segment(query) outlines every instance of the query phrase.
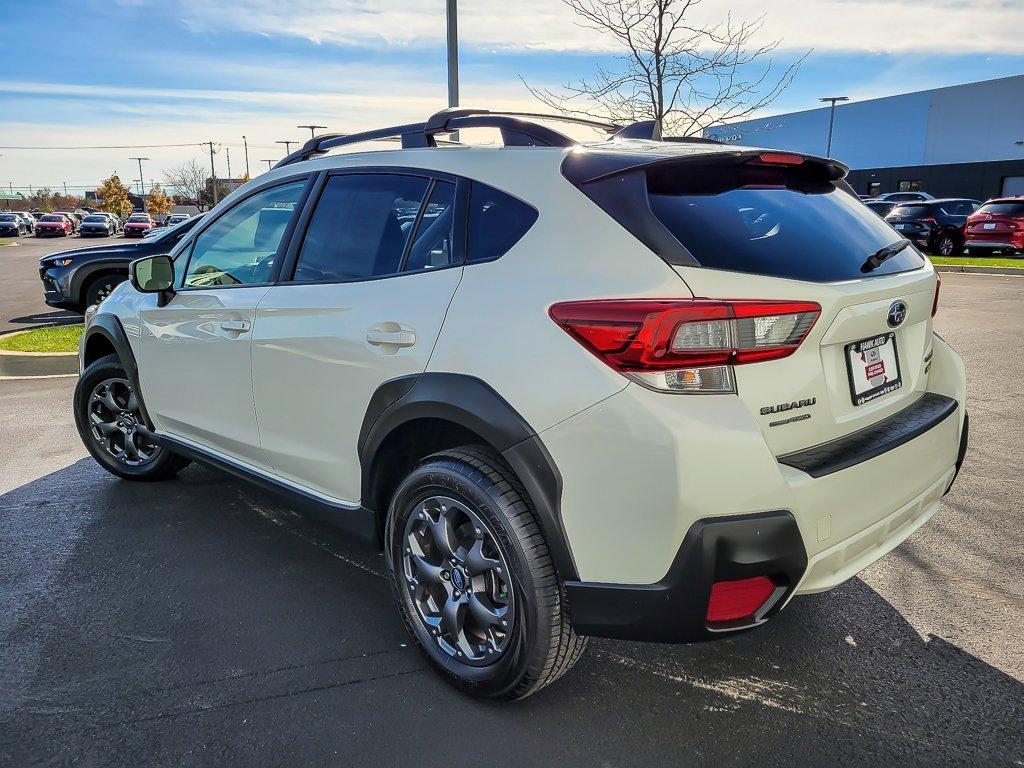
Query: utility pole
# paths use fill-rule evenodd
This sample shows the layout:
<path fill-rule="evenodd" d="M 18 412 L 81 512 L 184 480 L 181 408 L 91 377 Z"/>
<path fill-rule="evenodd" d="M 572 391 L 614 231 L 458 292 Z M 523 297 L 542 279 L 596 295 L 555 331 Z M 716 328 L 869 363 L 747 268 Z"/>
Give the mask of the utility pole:
<path fill-rule="evenodd" d="M 459 107 L 458 47 L 457 12 L 457 0 L 447 0 L 446 8 L 447 30 L 447 56 L 448 78 L 448 104 L 450 108 Z M 454 132 L 451 136 L 452 140 L 457 142 L 459 138 L 458 132 Z"/>
<path fill-rule="evenodd" d="M 326 126 L 318 125 L 300 125 L 296 128 L 308 128 L 311 132 L 311 139 L 315 137 L 315 129 L 326 129 Z"/>
<path fill-rule="evenodd" d="M 261 161 L 268 163 L 267 164 L 268 168 L 268 172 L 269 171 L 273 169 L 273 165 L 276 161 L 269 159 L 265 159 Z"/>
<path fill-rule="evenodd" d="M 246 174 L 246 178 L 250 178 L 249 161 L 248 151 L 247 144 L 247 138 L 243 134 L 243 140 L 245 159 Z"/>
<path fill-rule="evenodd" d="M 211 185 L 213 206 L 215 206 L 218 201 L 216 175 L 214 161 L 214 142 L 210 141 L 211 142 L 205 142 L 209 148 L 211 168 Z"/>
<path fill-rule="evenodd" d="M 828 133 L 826 156 L 831 159 L 831 152 L 836 103 L 848 101 L 850 97 L 841 96 L 839 97 L 823 97 L 818 100 L 822 102 L 830 102 L 831 106 Z"/>
<path fill-rule="evenodd" d="M 280 143 L 286 145 L 286 157 L 290 152 L 290 145 L 293 143 L 300 143 L 293 140 L 278 140 L 274 143 Z"/>
<path fill-rule="evenodd" d="M 227 147 L 225 148 L 227 167 L 227 171 L 228 175 L 227 180 L 229 191 L 231 191 L 232 175 L 230 161 L 230 151 Z"/>
<path fill-rule="evenodd" d="M 67 183 L 65 180 L 63 183 L 64 192 L 64 196 L 67 197 L 68 196 L 67 189 Z"/>
<path fill-rule="evenodd" d="M 140 195 L 142 202 L 142 210 L 146 211 L 147 207 L 146 203 L 143 172 L 142 167 L 142 163 L 145 159 L 147 161 L 150 159 L 146 157 L 132 157 L 128 159 L 136 160 L 138 162 L 139 172 Z"/>

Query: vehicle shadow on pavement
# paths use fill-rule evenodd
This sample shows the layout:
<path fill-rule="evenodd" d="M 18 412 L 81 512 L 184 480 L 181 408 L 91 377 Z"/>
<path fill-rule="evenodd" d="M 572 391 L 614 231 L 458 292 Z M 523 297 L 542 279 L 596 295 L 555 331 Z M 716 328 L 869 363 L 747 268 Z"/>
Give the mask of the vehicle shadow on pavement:
<path fill-rule="evenodd" d="M 828 594 L 797 598 L 770 626 L 723 641 L 686 647 L 592 640 L 589 652 L 567 677 L 523 702 L 509 705 L 473 700 L 444 685 L 411 645 L 391 600 L 381 555 L 352 546 L 341 532 L 298 516 L 275 499 L 217 472 L 193 465 L 177 481 L 155 484 L 118 482 L 87 459 L 0 496 L 0 633 L 0 764 L 159 765 L 455 764 L 474 765 L 902 765 L 1015 764 L 1024 759 L 1024 685 L 939 637 L 922 637 L 879 595 L 857 579 Z"/>

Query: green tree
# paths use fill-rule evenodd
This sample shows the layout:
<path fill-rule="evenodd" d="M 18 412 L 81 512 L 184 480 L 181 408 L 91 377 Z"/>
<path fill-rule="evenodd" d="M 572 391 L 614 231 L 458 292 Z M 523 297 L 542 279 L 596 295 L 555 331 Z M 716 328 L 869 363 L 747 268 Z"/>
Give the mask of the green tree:
<path fill-rule="evenodd" d="M 101 201 L 98 206 L 101 210 L 112 213 L 124 218 L 130 215 L 133 209 L 129 196 L 129 190 L 116 174 L 103 181 L 97 192 L 97 196 Z"/>

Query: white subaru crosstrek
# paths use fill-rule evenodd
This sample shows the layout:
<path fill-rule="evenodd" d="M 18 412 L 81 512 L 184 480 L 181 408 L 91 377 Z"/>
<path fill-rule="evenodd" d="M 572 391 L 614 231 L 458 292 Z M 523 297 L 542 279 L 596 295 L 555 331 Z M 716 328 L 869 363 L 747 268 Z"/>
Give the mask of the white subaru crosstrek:
<path fill-rule="evenodd" d="M 819 157 L 691 140 L 659 141 L 651 123 L 607 127 L 610 139 L 586 144 L 510 113 L 447 109 L 425 122 L 347 136 L 318 136 L 266 174 L 232 193 L 168 254 L 134 261 L 130 280 L 89 313 L 74 407 L 81 438 L 100 465 L 121 478 L 168 479 L 195 458 L 277 490 L 384 550 L 401 614 L 424 655 L 458 687 L 485 696 L 523 698 L 565 673 L 580 656 L 588 636 L 682 643 L 724 637 L 771 621 L 795 595 L 834 588 L 895 547 L 933 516 L 959 470 L 966 448 L 965 371 L 959 356 L 931 329 L 940 285 L 929 260 L 863 205 L 844 181 L 845 166 Z M 479 126 L 500 130 L 504 147 L 437 146 L 437 136 Z M 335 146 L 400 136 L 403 148 L 319 157 Z"/>

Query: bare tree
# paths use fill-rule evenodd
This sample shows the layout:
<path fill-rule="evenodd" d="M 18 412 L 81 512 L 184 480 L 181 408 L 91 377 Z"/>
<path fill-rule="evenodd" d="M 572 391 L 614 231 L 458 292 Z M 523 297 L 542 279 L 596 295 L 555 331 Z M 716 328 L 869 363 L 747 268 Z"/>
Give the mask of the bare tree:
<path fill-rule="evenodd" d="M 175 196 L 199 205 L 207 186 L 208 174 L 203 165 L 194 159 L 164 171 L 164 178 L 165 186 L 169 188 L 174 192 Z"/>
<path fill-rule="evenodd" d="M 695 135 L 711 125 L 743 119 L 770 104 L 789 86 L 806 54 L 787 66 L 776 67 L 772 56 L 782 41 L 755 42 L 762 30 L 764 16 L 750 21 L 736 21 L 728 14 L 718 23 L 703 26 L 689 20 L 702 0 L 563 0 L 580 18 L 579 24 L 615 39 L 625 50 L 612 67 L 598 67 L 593 77 L 566 84 L 563 92 L 534 88 L 523 81 L 532 94 L 554 110 L 567 115 L 610 120 L 623 123 L 654 119 L 665 135 Z"/>

